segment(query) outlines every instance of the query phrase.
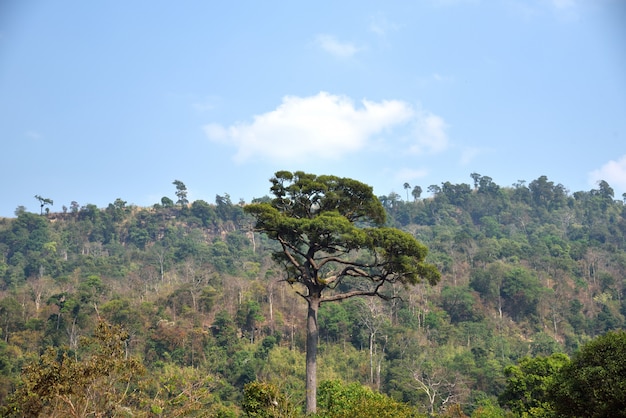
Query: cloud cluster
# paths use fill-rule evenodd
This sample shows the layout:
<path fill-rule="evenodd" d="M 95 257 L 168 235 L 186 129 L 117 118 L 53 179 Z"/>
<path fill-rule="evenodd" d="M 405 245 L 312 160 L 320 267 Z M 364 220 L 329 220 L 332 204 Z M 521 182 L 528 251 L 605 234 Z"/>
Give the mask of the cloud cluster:
<path fill-rule="evenodd" d="M 598 169 L 589 173 L 589 182 L 595 185 L 598 181 L 603 180 L 607 182 L 610 185 L 618 189 L 626 191 L 626 155 L 622 155 L 617 161 L 611 160 Z"/>
<path fill-rule="evenodd" d="M 378 102 L 362 100 L 359 107 L 348 97 L 321 92 L 317 95 L 306 97 L 286 96 L 275 110 L 255 116 L 251 122 L 242 122 L 227 126 L 211 124 L 205 126 L 204 131 L 210 140 L 227 144 L 236 148 L 235 161 L 242 163 L 251 160 L 269 160 L 282 163 L 314 159 L 330 161 L 337 161 L 348 154 L 352 155 L 373 145 L 379 135 L 386 134 L 387 139 L 395 138 L 393 130 L 407 130 L 400 144 L 406 148 L 397 152 L 420 154 L 442 152 L 448 145 L 445 122 L 441 117 L 415 108 L 405 102 L 397 100 L 387 100 Z"/>

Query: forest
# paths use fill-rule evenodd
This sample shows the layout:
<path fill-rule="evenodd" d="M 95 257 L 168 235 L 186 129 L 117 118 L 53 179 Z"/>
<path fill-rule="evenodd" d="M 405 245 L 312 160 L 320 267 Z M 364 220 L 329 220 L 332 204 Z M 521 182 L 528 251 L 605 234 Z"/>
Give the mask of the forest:
<path fill-rule="evenodd" d="M 249 202 L 232 202 L 229 194 L 217 195 L 214 202 L 188 201 L 185 183 L 176 179 L 170 196 L 149 207 L 136 207 L 119 197 L 105 208 L 73 201 L 55 211 L 52 197 L 35 196 L 41 209 L 33 213 L 18 205 L 13 218 L 0 218 L 0 416 L 297 417 L 305 415 L 305 361 L 307 306 L 283 265 L 273 255 L 281 245 L 257 229 L 247 205 L 271 202 L 269 195 Z M 617 376 L 594 416 L 624 416 L 626 393 L 626 302 L 623 295 L 626 272 L 626 206 L 605 180 L 589 191 L 571 191 L 543 176 L 509 186 L 498 185 L 490 177 L 471 172 L 468 183 L 429 185 L 425 197 L 421 186 L 399 185 L 400 192 L 377 197 L 385 211 L 385 227 L 409 234 L 429 249 L 425 260 L 440 272 L 439 282 L 391 283 L 385 298 L 362 296 L 320 305 L 319 312 L 317 417 L 381 416 L 398 417 L 477 417 L 562 416 L 565 404 L 573 416 L 584 416 L 593 401 L 573 393 L 572 378 L 594 359 L 594 350 L 607 350 L 608 376 Z"/>

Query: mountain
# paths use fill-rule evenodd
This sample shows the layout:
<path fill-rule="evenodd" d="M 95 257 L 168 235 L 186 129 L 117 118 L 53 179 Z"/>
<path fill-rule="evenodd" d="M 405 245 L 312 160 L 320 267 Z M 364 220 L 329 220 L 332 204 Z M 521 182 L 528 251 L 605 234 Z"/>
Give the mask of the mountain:
<path fill-rule="evenodd" d="M 94 334 L 102 320 L 126 330 L 124 354 L 138 360 L 145 369 L 144 380 L 132 388 L 150 399 L 148 407 L 167 415 L 188 408 L 235 416 L 240 412 L 244 384 L 257 380 L 273 383 L 292 399 L 304 399 L 305 304 L 284 279 L 284 270 L 269 257 L 278 244 L 253 231 L 254 222 L 243 210 L 244 202 L 234 204 L 228 195 L 216 197 L 215 203 L 200 201 L 175 203 L 169 197 L 149 208 L 130 206 L 120 198 L 105 208 L 74 203 L 67 210 L 37 214 L 19 210 L 16 218 L 0 218 L 0 402 L 20 384 L 20 369 L 52 346 L 78 359 L 88 353 L 81 341 Z M 495 400 L 505 387 L 504 369 L 526 356 L 572 354 L 591 339 L 625 325 L 624 278 L 626 274 L 626 208 L 606 182 L 600 182 L 597 189 L 572 193 L 544 177 L 505 188 L 494 183 L 490 177 L 472 173 L 473 184 L 429 185 L 430 196 L 422 199 L 419 185 L 405 199 L 395 193 L 379 197 L 388 214 L 388 225 L 407 231 L 429 247 L 428 260 L 443 273 L 438 286 L 395 287 L 392 300 L 358 299 L 323 305 L 319 314 L 320 340 L 319 377 L 323 380 L 358 382 L 426 412 L 440 412 L 453 403 L 469 415 L 479 406 Z"/>

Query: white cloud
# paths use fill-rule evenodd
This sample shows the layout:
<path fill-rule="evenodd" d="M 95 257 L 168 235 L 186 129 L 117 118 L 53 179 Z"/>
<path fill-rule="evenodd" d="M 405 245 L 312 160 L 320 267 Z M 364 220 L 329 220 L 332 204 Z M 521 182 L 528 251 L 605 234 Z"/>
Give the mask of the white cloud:
<path fill-rule="evenodd" d="M 420 112 L 416 120 L 411 143 L 408 152 L 415 154 L 430 154 L 442 152 L 448 148 L 449 144 L 447 133 L 447 125 L 443 118 L 429 112 Z"/>
<path fill-rule="evenodd" d="M 254 117 L 252 123 L 237 123 L 227 127 L 217 124 L 211 124 L 204 127 L 205 132 L 211 140 L 234 145 L 237 149 L 234 159 L 238 162 L 244 162 L 254 158 L 266 158 L 282 162 L 309 160 L 313 158 L 336 161 L 346 154 L 360 151 L 366 147 L 373 136 L 400 125 L 405 125 L 415 121 L 420 122 L 418 113 L 407 103 L 395 100 L 376 102 L 363 100 L 360 107 L 356 107 L 351 99 L 347 97 L 321 92 L 314 96 L 306 97 L 286 96 L 276 109 Z M 419 144 L 428 149 L 439 148 L 442 141 L 441 132 L 443 121 L 436 116 L 428 114 L 422 124 L 418 123 L 416 135 Z"/>
<path fill-rule="evenodd" d="M 626 155 L 622 155 L 617 161 L 611 160 L 598 169 L 590 172 L 588 178 L 590 184 L 596 185 L 598 181 L 603 180 L 607 182 L 612 187 L 626 191 Z"/>
<path fill-rule="evenodd" d="M 315 42 L 320 48 L 334 56 L 341 58 L 349 58 L 355 55 L 360 49 L 352 43 L 348 42 L 342 42 L 338 40 L 334 37 L 330 35 L 326 34 L 321 34 L 316 37 Z"/>

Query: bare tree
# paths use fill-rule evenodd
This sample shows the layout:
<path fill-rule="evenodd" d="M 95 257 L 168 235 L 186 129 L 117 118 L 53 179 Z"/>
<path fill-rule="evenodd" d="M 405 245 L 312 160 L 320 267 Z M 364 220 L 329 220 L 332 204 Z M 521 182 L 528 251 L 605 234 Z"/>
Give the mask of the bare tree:
<path fill-rule="evenodd" d="M 370 377 L 370 383 L 376 386 L 378 390 L 380 387 L 380 370 L 377 366 L 376 381 L 375 378 L 375 363 L 380 365 L 384 352 L 384 347 L 382 348 L 383 353 L 378 354 L 376 339 L 377 335 L 384 330 L 384 328 L 390 324 L 388 312 L 385 312 L 385 307 L 380 299 L 368 298 L 359 300 L 359 308 L 358 321 L 364 326 L 368 333 Z M 375 362 L 375 357 L 378 357 L 377 361 Z"/>

